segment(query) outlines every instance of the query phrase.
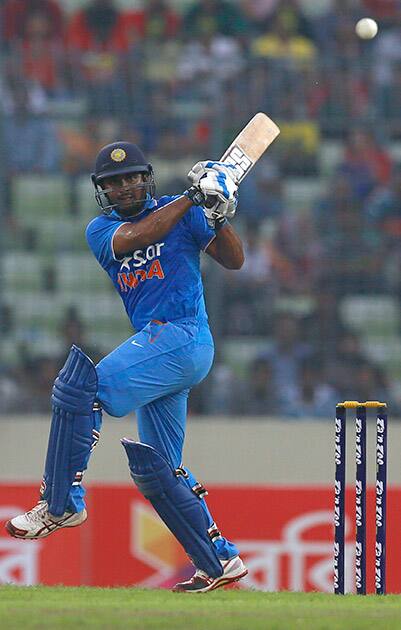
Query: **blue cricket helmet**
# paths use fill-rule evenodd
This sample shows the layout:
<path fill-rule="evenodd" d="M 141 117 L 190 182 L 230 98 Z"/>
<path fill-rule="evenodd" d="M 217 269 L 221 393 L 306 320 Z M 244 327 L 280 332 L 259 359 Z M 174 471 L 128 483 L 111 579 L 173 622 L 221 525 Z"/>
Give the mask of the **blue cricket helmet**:
<path fill-rule="evenodd" d="M 132 143 L 123 141 L 119 141 L 104 146 L 99 152 L 96 158 L 94 171 L 90 177 L 95 188 L 95 196 L 98 203 L 104 212 L 111 212 L 114 208 L 108 201 L 106 191 L 103 190 L 102 185 L 103 180 L 109 177 L 120 175 L 135 173 L 143 173 L 146 175 L 143 187 L 146 194 L 153 198 L 155 194 L 155 185 L 152 165 L 146 161 L 144 154 L 138 146 Z"/>

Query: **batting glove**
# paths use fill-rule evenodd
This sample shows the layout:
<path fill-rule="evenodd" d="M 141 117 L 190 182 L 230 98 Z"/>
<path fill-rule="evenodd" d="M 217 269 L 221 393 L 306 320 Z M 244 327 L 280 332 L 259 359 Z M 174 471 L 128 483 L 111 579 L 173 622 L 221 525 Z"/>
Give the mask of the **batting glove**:
<path fill-rule="evenodd" d="M 198 186 L 200 179 L 205 176 L 209 172 L 223 173 L 228 178 L 232 179 L 236 184 L 238 179 L 239 174 L 236 166 L 216 161 L 207 160 L 198 162 L 192 167 L 188 174 L 188 177 L 193 185 Z"/>
<path fill-rule="evenodd" d="M 209 218 L 216 218 L 216 215 L 223 216 L 232 217 L 235 212 L 238 187 L 234 180 L 227 176 L 225 172 L 221 171 L 210 170 L 206 172 L 199 181 L 197 187 L 205 196 L 206 200 L 203 206 L 205 214 Z"/>

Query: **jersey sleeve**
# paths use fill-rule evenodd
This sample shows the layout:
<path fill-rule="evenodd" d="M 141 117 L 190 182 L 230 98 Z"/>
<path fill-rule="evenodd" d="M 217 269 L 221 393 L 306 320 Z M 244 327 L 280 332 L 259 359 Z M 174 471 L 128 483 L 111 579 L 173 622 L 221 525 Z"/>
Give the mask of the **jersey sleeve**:
<path fill-rule="evenodd" d="M 206 250 L 207 247 L 216 236 L 215 232 L 208 224 L 204 213 L 201 207 L 197 206 L 192 206 L 191 208 L 185 216 L 185 224 L 191 235 L 197 244 L 200 250 Z"/>
<path fill-rule="evenodd" d="M 113 238 L 116 231 L 123 223 L 122 221 L 112 219 L 108 217 L 97 217 L 86 227 L 86 237 L 88 244 L 101 266 L 106 270 L 112 262 L 119 259 L 115 255 L 113 248 Z"/>

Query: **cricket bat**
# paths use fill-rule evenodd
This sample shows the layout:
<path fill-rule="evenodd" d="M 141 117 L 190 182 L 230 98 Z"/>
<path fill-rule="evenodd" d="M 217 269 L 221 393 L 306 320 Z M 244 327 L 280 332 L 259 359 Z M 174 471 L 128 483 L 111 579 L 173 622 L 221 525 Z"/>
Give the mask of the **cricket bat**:
<path fill-rule="evenodd" d="M 238 183 L 240 183 L 247 175 L 266 150 L 280 133 L 280 129 L 266 114 L 259 112 L 252 118 L 233 141 L 221 158 L 220 161 L 235 165 L 240 173 Z"/>

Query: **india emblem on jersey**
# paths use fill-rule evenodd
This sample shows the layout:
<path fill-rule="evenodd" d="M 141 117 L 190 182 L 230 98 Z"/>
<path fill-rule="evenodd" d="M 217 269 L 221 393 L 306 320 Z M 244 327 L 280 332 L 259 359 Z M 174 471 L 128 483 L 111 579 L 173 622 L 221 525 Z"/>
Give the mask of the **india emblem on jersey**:
<path fill-rule="evenodd" d="M 126 157 L 126 153 L 124 149 L 120 148 L 116 148 L 111 152 L 110 156 L 113 161 L 119 162 L 123 161 Z"/>

